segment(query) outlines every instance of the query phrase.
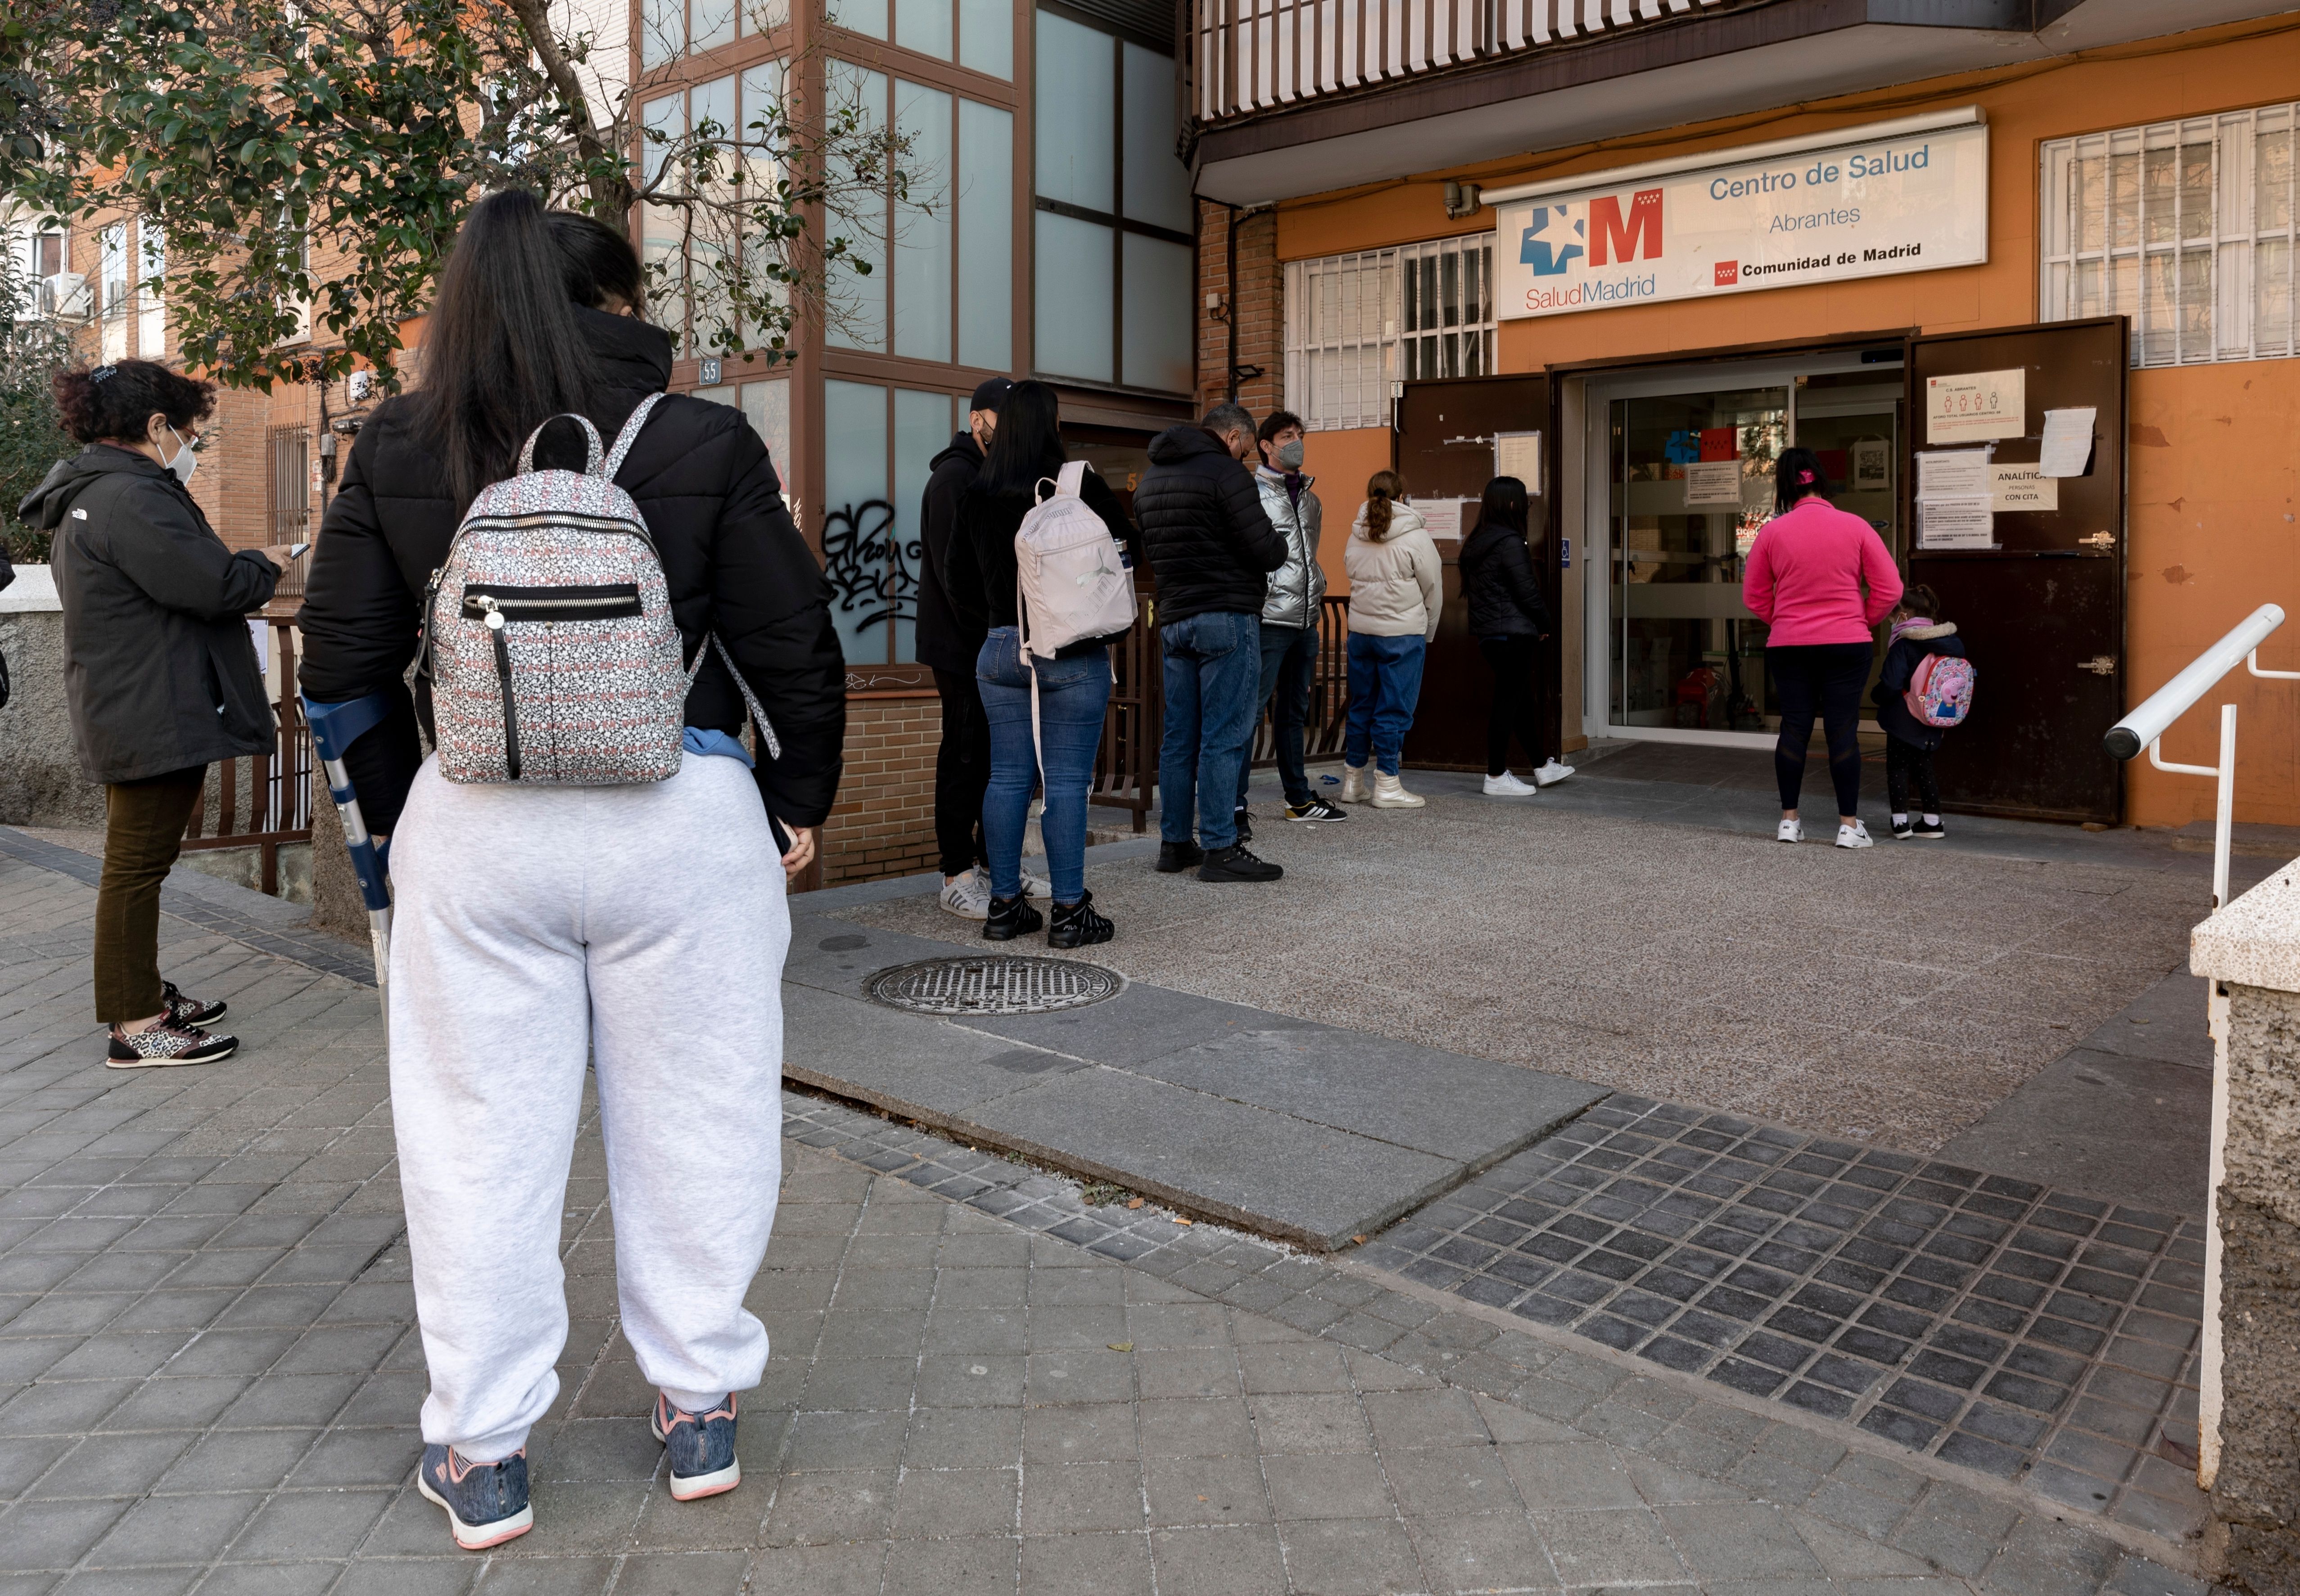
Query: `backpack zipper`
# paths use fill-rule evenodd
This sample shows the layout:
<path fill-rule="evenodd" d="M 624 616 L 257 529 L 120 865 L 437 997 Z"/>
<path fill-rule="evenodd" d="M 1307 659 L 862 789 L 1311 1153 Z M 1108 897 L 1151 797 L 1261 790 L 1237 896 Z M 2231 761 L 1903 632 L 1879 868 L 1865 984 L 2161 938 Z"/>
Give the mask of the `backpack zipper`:
<path fill-rule="evenodd" d="M 492 596 L 482 595 L 479 601 L 483 607 L 484 623 L 492 636 L 495 659 L 502 694 L 507 779 L 518 781 L 521 772 L 511 664 L 505 635 L 505 617 Z M 473 601 L 466 599 L 465 609 L 469 613 Z"/>

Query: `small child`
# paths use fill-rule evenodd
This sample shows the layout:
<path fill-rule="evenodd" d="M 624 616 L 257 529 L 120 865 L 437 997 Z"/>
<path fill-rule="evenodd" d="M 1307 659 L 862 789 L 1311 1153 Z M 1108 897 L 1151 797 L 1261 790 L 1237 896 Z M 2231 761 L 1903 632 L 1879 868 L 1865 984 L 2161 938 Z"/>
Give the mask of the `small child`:
<path fill-rule="evenodd" d="M 1879 711 L 1879 724 L 1887 736 L 1887 776 L 1893 835 L 1897 840 L 1944 838 L 1933 761 L 1946 727 L 1925 724 L 1910 712 L 1904 696 L 1921 661 L 1934 654 L 1963 659 L 1964 648 L 1954 623 L 1938 620 L 1939 600 L 1928 586 L 1912 583 L 1888 618 L 1891 634 L 1882 669 L 1872 695 Z M 1913 779 L 1921 806 L 1912 823 L 1909 793 Z"/>

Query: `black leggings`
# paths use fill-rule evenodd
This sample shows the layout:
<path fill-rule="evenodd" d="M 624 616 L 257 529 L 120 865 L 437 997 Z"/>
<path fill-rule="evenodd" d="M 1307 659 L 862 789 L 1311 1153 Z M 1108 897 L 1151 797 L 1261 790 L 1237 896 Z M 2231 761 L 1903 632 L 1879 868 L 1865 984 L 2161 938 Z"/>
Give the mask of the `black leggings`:
<path fill-rule="evenodd" d="M 1910 796 L 1912 779 L 1921 807 L 1916 812 L 1924 815 L 1937 815 L 1939 810 L 1938 789 L 1934 769 L 1934 751 L 1888 736 L 1887 743 L 1887 779 L 1891 811 L 1896 814 L 1911 813 Z"/>
<path fill-rule="evenodd" d="M 1533 672 L 1538 641 L 1530 635 L 1481 638 L 1479 649 L 1496 677 L 1488 725 L 1488 775 L 1498 776 L 1506 772 L 1508 744 L 1514 732 L 1529 760 L 1537 767 L 1542 763 L 1542 720 L 1534 690 Z"/>
<path fill-rule="evenodd" d="M 1781 713 L 1775 760 L 1781 808 L 1797 809 L 1816 709 L 1825 726 L 1829 765 L 1840 816 L 1857 814 L 1861 772 L 1857 732 L 1860 695 L 1873 657 L 1873 644 L 1863 643 L 1769 646 L 1765 655 Z"/>

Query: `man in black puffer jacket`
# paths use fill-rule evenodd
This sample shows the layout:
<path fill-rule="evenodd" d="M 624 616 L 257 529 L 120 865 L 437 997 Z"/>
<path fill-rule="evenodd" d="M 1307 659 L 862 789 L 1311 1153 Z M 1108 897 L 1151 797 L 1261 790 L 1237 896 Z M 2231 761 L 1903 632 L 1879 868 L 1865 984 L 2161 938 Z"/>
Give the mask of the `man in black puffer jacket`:
<path fill-rule="evenodd" d="M 1261 860 L 1238 844 L 1233 807 L 1241 763 L 1246 756 L 1260 677 L 1260 615 L 1267 595 L 1268 574 L 1286 563 L 1288 544 L 1269 520 L 1246 461 L 1258 454 L 1253 418 L 1235 403 L 1214 406 L 1199 425 L 1172 427 L 1151 443 L 1151 466 L 1134 493 L 1141 556 L 1156 580 L 1156 612 L 1164 655 L 1165 730 L 1159 767 L 1162 845 L 1157 869 L 1168 874 L 1196 866 L 1201 880 L 1270 881 L 1282 876 L 1281 867 Z M 1193 805 L 1197 809 L 1196 842 L 1192 839 Z"/>
<path fill-rule="evenodd" d="M 765 445 L 738 409 L 677 395 L 660 403 L 616 476 L 638 505 L 660 554 L 685 657 L 691 661 L 713 630 L 736 658 L 773 721 L 781 757 L 760 756 L 754 775 L 769 813 L 793 827 L 818 827 L 829 813 L 842 766 L 846 706 L 843 655 L 829 614 L 823 571 L 792 522 Z M 421 703 L 411 703 L 402 678 L 417 649 L 421 594 L 445 557 L 461 515 L 440 470 L 416 432 L 411 398 L 391 399 L 361 429 L 325 520 L 298 620 L 306 645 L 299 677 L 304 694 L 322 703 L 353 700 L 380 690 L 392 699 L 391 717 L 351 745 L 346 761 L 371 832 L 393 831 L 423 753 L 417 739 L 418 715 L 429 723 L 429 684 L 418 679 Z M 645 395 L 665 389 L 673 350 L 670 334 L 633 318 L 582 307 L 576 312 L 603 378 L 600 412 L 591 418 L 610 438 Z M 717 651 L 706 649 L 686 705 L 687 725 L 740 736 L 746 706 Z M 582 469 L 581 441 L 570 424 L 549 428 L 537 448 L 538 465 Z"/>

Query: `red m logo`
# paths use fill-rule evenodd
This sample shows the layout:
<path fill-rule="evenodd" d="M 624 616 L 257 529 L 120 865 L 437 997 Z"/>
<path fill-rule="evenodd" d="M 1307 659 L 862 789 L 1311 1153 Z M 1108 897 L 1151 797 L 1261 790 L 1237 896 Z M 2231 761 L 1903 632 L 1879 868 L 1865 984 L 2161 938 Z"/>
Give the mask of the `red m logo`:
<path fill-rule="evenodd" d="M 1659 259 L 1662 252 L 1662 189 L 1640 190 L 1633 195 L 1628 218 L 1623 219 L 1618 197 L 1609 195 L 1591 201 L 1589 226 L 1590 263 L 1595 266 L 1638 259 Z"/>

